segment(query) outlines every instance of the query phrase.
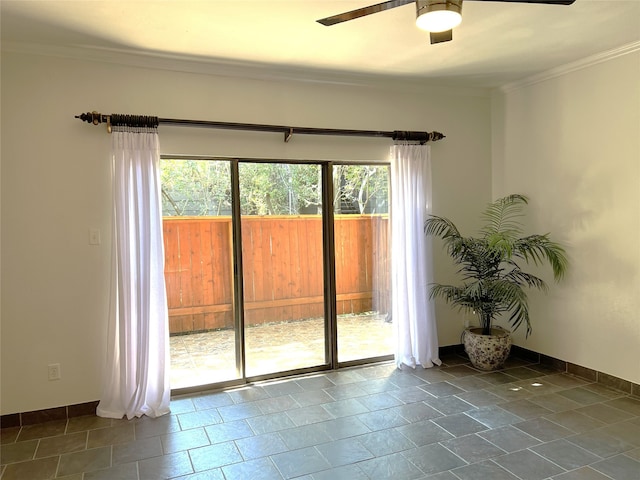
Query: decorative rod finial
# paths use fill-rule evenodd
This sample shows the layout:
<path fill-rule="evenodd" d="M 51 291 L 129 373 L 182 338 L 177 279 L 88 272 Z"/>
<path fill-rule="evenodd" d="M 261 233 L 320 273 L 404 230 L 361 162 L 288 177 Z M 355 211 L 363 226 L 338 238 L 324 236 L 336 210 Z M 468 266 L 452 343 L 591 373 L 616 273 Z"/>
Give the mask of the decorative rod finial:
<path fill-rule="evenodd" d="M 105 120 L 101 114 L 95 111 L 91 112 L 83 113 L 80 115 L 76 115 L 75 118 L 78 118 L 85 122 L 90 123 L 97 125 Z"/>

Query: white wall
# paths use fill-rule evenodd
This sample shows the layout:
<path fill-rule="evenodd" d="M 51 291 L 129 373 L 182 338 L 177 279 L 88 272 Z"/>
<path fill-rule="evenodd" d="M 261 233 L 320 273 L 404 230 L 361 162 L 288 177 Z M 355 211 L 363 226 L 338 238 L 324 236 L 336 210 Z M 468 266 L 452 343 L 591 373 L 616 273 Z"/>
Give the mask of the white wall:
<path fill-rule="evenodd" d="M 0 414 L 9 414 L 91 401 L 99 399 L 107 317 L 110 222 L 109 137 L 103 126 L 92 127 L 72 117 L 91 109 L 107 113 L 151 114 L 163 117 L 337 128 L 388 130 L 440 130 L 448 139 L 432 145 L 435 212 L 455 218 L 462 226 L 475 222 L 475 207 L 491 200 L 490 98 L 486 92 L 460 92 L 435 88 L 411 89 L 306 82 L 274 81 L 167 71 L 6 51 L 2 53 L 2 160 L 1 397 Z M 281 135 L 160 127 L 162 153 L 198 154 L 285 158 L 386 160 L 390 140 L 295 136 L 289 144 L 284 144 Z M 447 306 L 438 306 L 440 345 L 458 344 L 461 323 Z M 47 381 L 47 364 L 61 363 L 62 380 Z M 88 228 L 99 228 L 103 234 L 101 246 L 88 246 Z M 441 255 L 436 260 L 436 274 L 450 275 L 450 267 Z"/>
<path fill-rule="evenodd" d="M 530 217 L 532 232 L 541 233 L 552 232 L 553 238 L 567 245 L 571 263 L 569 277 L 560 285 L 552 285 L 548 295 L 531 295 L 532 336 L 525 340 L 521 331 L 516 343 L 526 348 L 640 384 L 640 190 L 640 52 L 636 52 L 494 95 L 493 103 L 493 197 L 509 193 L 522 193 L 531 196 Z"/>

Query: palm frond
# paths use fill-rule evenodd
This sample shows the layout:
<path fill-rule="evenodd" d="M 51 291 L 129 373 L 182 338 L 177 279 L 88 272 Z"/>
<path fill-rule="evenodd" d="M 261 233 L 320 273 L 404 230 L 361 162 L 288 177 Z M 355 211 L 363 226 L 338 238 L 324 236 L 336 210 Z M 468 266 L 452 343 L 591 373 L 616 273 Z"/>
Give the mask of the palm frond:
<path fill-rule="evenodd" d="M 530 322 L 526 292 L 520 288 L 518 294 L 514 296 L 510 305 L 509 306 L 509 310 L 511 314 L 509 319 L 509 323 L 514 331 L 520 327 L 524 323 L 526 326 L 526 332 L 525 337 L 529 336 L 532 330 Z"/>
<path fill-rule="evenodd" d="M 530 288 L 534 288 L 542 291 L 547 293 L 548 287 L 545 281 L 540 278 L 536 276 L 523 271 L 518 268 L 514 268 L 504 277 L 521 285 L 525 285 Z"/>
<path fill-rule="evenodd" d="M 524 205 L 528 204 L 528 197 L 517 194 L 512 194 L 499 199 L 487 205 L 482 216 L 488 224 L 480 231 L 487 236 L 498 233 L 512 237 L 517 237 L 522 231 L 522 226 L 519 218 L 523 216 L 522 212 Z"/>
<path fill-rule="evenodd" d="M 531 235 L 520 239 L 515 243 L 514 250 L 514 256 L 522 258 L 527 262 L 531 261 L 537 265 L 544 263 L 545 258 L 552 268 L 555 280 L 558 281 L 562 279 L 568 267 L 568 260 L 565 249 L 559 244 L 549 239 L 549 234 L 543 235 Z"/>
<path fill-rule="evenodd" d="M 424 227 L 424 233 L 427 235 L 434 235 L 443 238 L 456 237 L 460 237 L 460 234 L 457 228 L 453 222 L 446 218 L 431 215 L 425 222 Z"/>

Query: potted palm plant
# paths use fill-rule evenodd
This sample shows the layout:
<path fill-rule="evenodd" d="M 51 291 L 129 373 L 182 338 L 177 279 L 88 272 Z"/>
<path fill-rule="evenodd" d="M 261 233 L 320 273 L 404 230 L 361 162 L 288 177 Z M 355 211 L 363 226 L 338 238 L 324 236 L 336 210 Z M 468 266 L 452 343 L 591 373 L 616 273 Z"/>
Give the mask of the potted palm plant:
<path fill-rule="evenodd" d="M 529 202 L 526 196 L 513 194 L 499 199 L 488 205 L 482 214 L 485 223 L 477 237 L 463 237 L 452 221 L 444 217 L 432 216 L 425 221 L 424 232 L 442 238 L 447 252 L 459 267 L 458 271 L 462 276 L 462 285 L 456 286 L 452 285 L 434 284 L 430 291 L 430 298 L 441 297 L 448 303 L 477 315 L 480 327 L 467 327 L 463 333 L 463 344 L 473 366 L 483 370 L 493 370 L 501 368 L 509 354 L 511 343 L 510 331 L 493 325 L 495 318 L 504 313 L 509 314 L 509 323 L 513 331 L 524 325 L 527 337 L 531 332 L 531 328 L 526 291 L 531 288 L 547 291 L 547 285 L 541 278 L 522 270 L 521 264 L 533 263 L 537 265 L 548 262 L 553 270 L 554 279 L 558 281 L 564 276 L 568 263 L 564 248 L 549 238 L 549 234 L 523 236 L 522 218 L 524 206 Z"/>

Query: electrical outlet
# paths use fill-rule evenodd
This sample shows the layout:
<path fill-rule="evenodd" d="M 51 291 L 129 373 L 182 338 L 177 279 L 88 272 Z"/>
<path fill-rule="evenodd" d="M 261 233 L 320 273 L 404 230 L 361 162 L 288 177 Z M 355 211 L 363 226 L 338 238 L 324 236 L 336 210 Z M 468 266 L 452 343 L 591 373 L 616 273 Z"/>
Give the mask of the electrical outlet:
<path fill-rule="evenodd" d="M 61 378 L 61 367 L 59 363 L 55 363 L 57 364 L 52 364 L 48 365 L 48 380 L 51 381 L 56 380 L 60 380 Z"/>

